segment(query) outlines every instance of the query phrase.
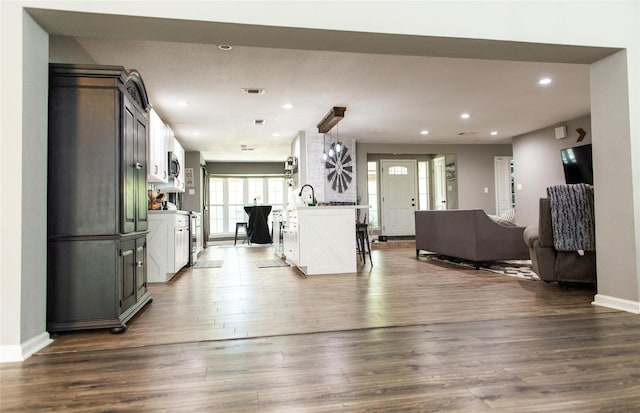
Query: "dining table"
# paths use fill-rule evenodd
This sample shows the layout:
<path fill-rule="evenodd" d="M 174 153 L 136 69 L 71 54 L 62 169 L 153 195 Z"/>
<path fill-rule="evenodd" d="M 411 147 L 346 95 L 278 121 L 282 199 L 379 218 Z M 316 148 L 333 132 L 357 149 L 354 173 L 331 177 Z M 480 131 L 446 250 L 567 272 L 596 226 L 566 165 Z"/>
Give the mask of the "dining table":
<path fill-rule="evenodd" d="M 268 224 L 268 217 L 272 209 L 272 205 L 252 205 L 243 207 L 248 216 L 247 234 L 251 243 L 260 244 L 267 244 L 272 243 L 272 239 Z"/>

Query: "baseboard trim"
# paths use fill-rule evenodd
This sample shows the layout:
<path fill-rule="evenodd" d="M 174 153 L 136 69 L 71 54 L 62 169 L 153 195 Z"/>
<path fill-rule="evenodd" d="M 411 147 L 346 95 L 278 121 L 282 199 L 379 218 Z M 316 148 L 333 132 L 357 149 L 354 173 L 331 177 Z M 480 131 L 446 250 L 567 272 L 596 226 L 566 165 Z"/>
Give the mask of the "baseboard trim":
<path fill-rule="evenodd" d="M 592 303 L 594 305 L 610 308 L 627 312 L 635 314 L 640 314 L 640 301 L 633 301 L 609 296 L 601 294 L 596 294 Z"/>
<path fill-rule="evenodd" d="M 19 345 L 4 345 L 0 346 L 0 363 L 9 362 L 20 362 L 25 360 L 35 353 L 53 342 L 53 341 L 50 337 L 49 333 L 46 332 L 34 337 Z"/>

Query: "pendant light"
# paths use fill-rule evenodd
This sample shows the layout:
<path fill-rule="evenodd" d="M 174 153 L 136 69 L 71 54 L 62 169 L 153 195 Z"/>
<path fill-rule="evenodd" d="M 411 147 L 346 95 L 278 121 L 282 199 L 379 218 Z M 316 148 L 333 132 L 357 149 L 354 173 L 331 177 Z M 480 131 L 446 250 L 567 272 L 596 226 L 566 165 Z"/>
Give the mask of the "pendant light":
<path fill-rule="evenodd" d="M 332 142 L 333 140 L 333 138 L 330 132 L 329 140 L 330 144 L 329 145 L 329 157 L 333 157 L 335 156 L 334 143 Z"/>
<path fill-rule="evenodd" d="M 326 161 L 328 158 L 328 156 L 326 152 L 326 134 L 323 134 L 323 152 L 322 157 L 323 161 Z"/>
<path fill-rule="evenodd" d="M 340 153 L 342 149 L 342 143 L 339 139 L 339 127 L 340 126 L 336 125 L 336 138 L 335 151 L 338 153 Z"/>

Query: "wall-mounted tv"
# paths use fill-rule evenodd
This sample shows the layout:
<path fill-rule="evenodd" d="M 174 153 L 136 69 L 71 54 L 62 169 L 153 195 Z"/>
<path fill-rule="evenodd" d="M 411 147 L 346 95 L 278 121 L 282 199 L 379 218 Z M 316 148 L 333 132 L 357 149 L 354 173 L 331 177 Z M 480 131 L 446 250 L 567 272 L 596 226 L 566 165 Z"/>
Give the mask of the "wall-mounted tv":
<path fill-rule="evenodd" d="M 567 184 L 571 184 L 584 183 L 593 185 L 592 144 L 588 144 L 586 145 L 563 149 L 561 151 L 561 156 L 564 169 L 565 180 Z"/>

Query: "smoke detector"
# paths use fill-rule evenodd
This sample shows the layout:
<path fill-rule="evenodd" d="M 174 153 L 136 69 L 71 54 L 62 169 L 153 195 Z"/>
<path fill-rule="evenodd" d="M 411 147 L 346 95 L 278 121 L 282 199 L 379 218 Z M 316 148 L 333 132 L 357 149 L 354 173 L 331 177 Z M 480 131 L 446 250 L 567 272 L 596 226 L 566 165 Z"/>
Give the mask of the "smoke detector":
<path fill-rule="evenodd" d="M 242 93 L 247 94 L 266 94 L 266 89 L 262 88 L 242 88 L 241 91 Z"/>

